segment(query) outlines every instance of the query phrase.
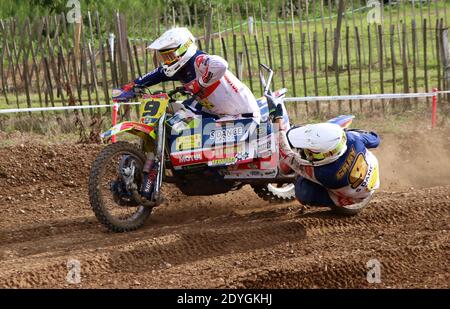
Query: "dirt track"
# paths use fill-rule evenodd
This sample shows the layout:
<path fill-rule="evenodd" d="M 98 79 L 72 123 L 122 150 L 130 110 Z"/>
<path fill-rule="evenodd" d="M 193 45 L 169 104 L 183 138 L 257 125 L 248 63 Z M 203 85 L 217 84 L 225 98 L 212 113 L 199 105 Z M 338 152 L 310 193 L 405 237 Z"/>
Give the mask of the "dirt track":
<path fill-rule="evenodd" d="M 308 209 L 305 214 L 300 214 L 298 203 L 271 205 L 261 201 L 247 186 L 237 193 L 205 198 L 196 197 L 186 198 L 173 188 L 165 188 L 171 193 L 166 204 L 156 209 L 144 227 L 138 231 L 126 234 L 114 234 L 107 232 L 95 219 L 89 205 L 86 186 L 90 165 L 100 146 L 65 145 L 49 146 L 27 144 L 0 149 L 0 287 L 128 287 L 143 288 L 190 287 L 253 287 L 257 288 L 362 287 L 450 287 L 450 180 L 450 144 L 448 133 L 444 131 L 423 143 L 425 136 L 409 135 L 395 140 L 393 136 L 384 137 L 382 147 L 376 152 L 380 159 L 383 186 L 371 206 L 358 216 L 349 218 L 335 216 L 324 208 Z M 66 281 L 68 259 L 78 259 L 81 263 L 81 285 L 68 285 Z M 367 261 L 375 258 L 381 262 L 381 284 L 370 284 L 366 281 Z"/>

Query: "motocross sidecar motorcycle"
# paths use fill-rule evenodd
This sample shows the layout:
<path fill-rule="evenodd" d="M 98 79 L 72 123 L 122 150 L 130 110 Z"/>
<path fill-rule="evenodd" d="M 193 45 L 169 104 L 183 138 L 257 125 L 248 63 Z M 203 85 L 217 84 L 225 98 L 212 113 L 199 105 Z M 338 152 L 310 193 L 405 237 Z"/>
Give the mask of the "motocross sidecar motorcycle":
<path fill-rule="evenodd" d="M 92 166 L 89 181 L 89 192 L 90 202 L 98 220 L 111 231 L 121 232 L 134 230 L 142 226 L 154 207 L 160 205 L 164 200 L 161 191 L 162 183 L 171 183 L 178 187 L 182 193 L 188 196 L 199 195 L 215 195 L 239 189 L 248 183 L 260 198 L 270 202 L 285 202 L 295 198 L 294 175 L 282 176 L 278 173 L 279 156 L 276 130 L 271 113 L 278 104 L 282 104 L 287 90 L 283 89 L 272 93 L 270 87 L 273 71 L 263 64 L 262 66 L 268 73 L 267 83 L 262 72 L 260 77 L 264 90 L 264 97 L 257 100 L 261 113 L 261 121 L 258 125 L 252 118 L 239 118 L 227 117 L 219 119 L 201 117 L 186 110 L 183 105 L 175 100 L 175 94 L 186 94 L 182 87 L 169 92 L 143 93 L 139 95 L 140 109 L 140 118 L 138 122 L 126 121 L 116 125 L 101 135 L 105 139 L 125 132 L 140 137 L 140 144 L 122 141 L 107 145 L 97 156 Z M 289 127 L 288 115 L 283 104 L 285 126 Z"/>

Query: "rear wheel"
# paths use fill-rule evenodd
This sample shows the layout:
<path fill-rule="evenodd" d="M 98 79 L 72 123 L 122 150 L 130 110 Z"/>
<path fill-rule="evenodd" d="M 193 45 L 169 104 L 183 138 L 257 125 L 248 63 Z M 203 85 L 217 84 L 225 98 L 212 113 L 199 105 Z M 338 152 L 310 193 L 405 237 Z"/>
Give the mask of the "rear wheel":
<path fill-rule="evenodd" d="M 138 202 L 130 189 L 132 187 L 138 190 L 141 186 L 143 178 L 142 172 L 146 159 L 144 153 L 134 145 L 127 142 L 119 142 L 106 146 L 98 155 L 92 166 L 89 181 L 89 195 L 91 206 L 97 218 L 105 227 L 114 232 L 123 232 L 135 230 L 142 226 L 152 211 L 152 207 L 142 205 Z"/>
<path fill-rule="evenodd" d="M 292 183 L 286 183 L 282 184 L 276 184 L 256 185 L 252 185 L 253 190 L 258 196 L 266 201 L 273 203 L 289 202 L 295 199 L 295 185 Z"/>

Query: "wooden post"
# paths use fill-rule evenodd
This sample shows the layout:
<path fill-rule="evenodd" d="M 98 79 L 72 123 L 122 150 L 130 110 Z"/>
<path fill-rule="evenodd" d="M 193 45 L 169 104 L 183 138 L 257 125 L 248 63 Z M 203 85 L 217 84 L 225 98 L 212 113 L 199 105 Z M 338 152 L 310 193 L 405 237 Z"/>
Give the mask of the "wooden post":
<path fill-rule="evenodd" d="M 142 77 L 142 73 L 140 67 L 138 53 L 136 45 L 133 42 L 133 51 L 135 59 L 136 65 L 136 66 L 138 73 L 139 77 Z"/>
<path fill-rule="evenodd" d="M 371 36 L 371 29 L 370 25 L 367 26 L 368 38 L 368 59 L 369 63 L 368 68 L 368 78 L 369 92 L 372 93 L 371 73 L 372 65 L 372 55 Z M 373 114 L 374 109 L 373 102 L 371 99 L 370 102 L 371 111 Z"/>
<path fill-rule="evenodd" d="M 427 22 L 427 18 L 423 19 L 422 33 L 423 37 L 423 53 L 424 59 L 423 57 L 424 63 L 424 81 L 425 91 L 428 92 L 429 92 L 428 80 L 428 72 L 427 59 L 428 61 L 427 52 L 428 51 L 427 44 L 427 27 L 426 29 Z M 430 101 L 428 97 L 427 98 L 427 104 Z"/>
<path fill-rule="evenodd" d="M 2 48 L 1 50 L 0 65 L 0 71 L 2 83 L 2 88 L 6 103 L 8 105 L 10 104 L 7 93 L 8 93 L 8 83 L 6 78 L 5 77 L 4 60 L 5 48 Z M 6 38 L 4 37 L 3 36 L 3 40 L 6 41 Z"/>
<path fill-rule="evenodd" d="M 256 34 L 255 33 L 254 38 L 256 51 L 257 55 L 258 65 L 257 71 L 259 72 L 260 70 L 261 60 L 259 48 L 258 39 Z M 260 92 L 262 96 L 263 91 L 261 83 L 259 83 L 260 87 Z"/>
<path fill-rule="evenodd" d="M 87 92 L 89 105 L 92 105 L 91 86 L 89 78 L 89 72 L 87 66 L 86 48 L 86 44 L 84 36 L 82 34 L 82 44 L 80 52 L 81 52 L 80 57 L 81 62 L 80 69 L 83 73 L 85 78 L 85 87 Z M 89 109 L 90 115 L 92 116 L 93 114 L 92 109 Z M 80 80 L 80 85 L 82 85 L 82 80 Z"/>
<path fill-rule="evenodd" d="M 266 39 L 268 45 L 267 45 L 269 60 L 269 64 L 272 69 L 273 69 L 272 53 L 271 42 L 270 38 L 268 35 Z M 275 85 L 275 78 L 272 78 L 272 88 L 273 90 L 276 86 Z"/>
<path fill-rule="evenodd" d="M 88 46 L 90 47 L 93 46 L 94 38 L 93 33 L 93 29 L 91 15 L 90 11 L 88 11 L 88 23 L 89 27 L 90 39 Z M 95 67 L 94 71 L 93 69 L 92 71 L 94 75 L 95 75 L 93 79 L 95 83 L 95 86 L 98 86 L 96 85 L 98 78 L 98 76 L 96 66 L 96 59 L 95 54 L 96 53 L 92 52 L 91 63 L 91 65 Z"/>
<path fill-rule="evenodd" d="M 449 90 L 450 86 L 450 56 L 449 51 L 448 32 L 448 28 L 446 28 L 441 30 L 441 42 L 442 50 L 443 62 L 445 70 L 444 75 L 444 81 L 445 81 L 444 85 L 444 89 Z M 444 113 L 447 116 L 450 109 L 449 105 L 450 101 L 450 93 L 445 96 L 447 99 L 446 107 L 442 109 Z"/>
<path fill-rule="evenodd" d="M 329 82 L 328 77 L 328 69 L 329 71 L 328 62 L 328 28 L 325 28 L 324 37 L 324 47 L 325 63 L 325 67 L 324 71 L 325 73 L 326 91 L 326 95 L 329 96 L 330 96 Z M 329 114 L 330 112 L 330 103 L 329 101 L 328 108 Z"/>
<path fill-rule="evenodd" d="M 296 81 L 295 74 L 295 67 L 294 56 L 293 41 L 293 37 L 292 33 L 289 33 L 289 46 L 290 54 L 289 52 L 290 60 L 291 76 L 292 88 L 294 97 L 296 97 L 296 90 L 295 79 Z M 297 104 L 296 103 L 295 108 L 296 116 L 298 116 Z"/>
<path fill-rule="evenodd" d="M 357 57 L 358 75 L 358 79 L 359 93 L 361 96 L 362 92 L 362 68 L 361 49 L 360 37 L 359 34 L 358 28 L 356 25 L 355 29 L 356 41 Z M 362 104 L 362 100 L 359 100 L 360 111 L 362 114 L 363 109 Z"/>
<path fill-rule="evenodd" d="M 305 50 L 304 46 L 305 44 L 306 34 L 304 33 L 302 33 L 301 40 L 301 60 L 302 72 L 303 86 L 304 92 L 304 96 L 307 97 L 308 95 L 306 84 L 306 76 L 305 57 Z M 306 108 L 306 114 L 308 115 L 309 110 L 308 109 L 308 102 L 305 102 Z"/>
<path fill-rule="evenodd" d="M 209 52 L 210 42 L 211 38 L 212 24 L 212 20 L 213 10 L 211 4 L 209 2 L 208 13 L 207 30 L 205 38 L 205 51 L 208 52 Z"/>
<path fill-rule="evenodd" d="M 110 103 L 109 92 L 107 78 L 107 68 L 106 64 L 105 53 L 103 45 L 102 33 L 101 33 L 99 16 L 98 11 L 95 12 L 96 24 L 96 28 L 98 41 L 100 58 L 102 74 L 102 86 L 104 94 L 105 103 L 109 105 Z M 107 109 L 109 114 L 110 112 L 110 108 L 108 107 Z"/>
<path fill-rule="evenodd" d="M 441 84 L 442 79 L 441 74 L 441 64 L 440 45 L 440 38 L 439 40 L 440 34 L 440 23 L 438 19 L 436 21 L 435 35 L 436 51 L 437 72 L 437 81 L 438 89 L 443 89 L 442 85 Z M 439 100 L 439 104 L 440 102 L 440 96 L 438 96 Z"/>
<path fill-rule="evenodd" d="M 74 49 L 75 57 L 77 64 L 77 71 L 80 69 L 78 65 L 78 64 L 80 60 L 80 43 L 82 27 L 82 23 L 80 19 L 80 22 L 76 22 L 74 25 L 75 28 L 74 33 Z"/>
<path fill-rule="evenodd" d="M 225 41 L 223 36 L 221 39 L 221 41 L 223 52 L 224 58 L 228 63 L 228 58 L 226 46 Z"/>
<path fill-rule="evenodd" d="M 301 0 L 298 0 L 298 8 L 299 24 L 299 29 L 300 41 L 303 34 L 303 27 L 302 16 L 303 12 L 302 7 Z M 302 68 L 304 65 L 305 64 L 302 64 Z"/>
<path fill-rule="evenodd" d="M 49 96 L 52 107 L 55 107 L 53 91 L 52 79 L 51 78 L 48 60 L 46 56 L 44 56 L 44 74 L 46 82 L 47 88 L 47 92 Z"/>
<path fill-rule="evenodd" d="M 347 66 L 348 86 L 348 93 L 349 95 L 352 94 L 351 77 L 351 70 L 350 55 L 349 36 L 349 26 L 347 26 L 346 29 L 346 54 Z M 351 114 L 353 111 L 353 101 L 351 100 L 349 100 L 349 105 Z"/>
<path fill-rule="evenodd" d="M 339 1 L 338 8 L 337 27 L 336 25 L 335 33 L 333 51 L 333 68 L 336 70 L 338 66 L 338 55 L 340 40 L 341 30 L 342 20 L 344 9 L 344 7 L 345 1 Z"/>
<path fill-rule="evenodd" d="M 25 89 L 27 103 L 27 107 L 30 108 L 31 108 L 32 104 L 30 95 L 29 74 L 28 62 L 29 50 L 26 51 L 24 48 L 23 57 L 23 77 Z M 23 36 L 23 41 L 25 36 Z M 30 114 L 31 116 L 31 111 Z"/>
<path fill-rule="evenodd" d="M 128 58 L 127 47 L 128 43 L 127 32 L 126 20 L 124 15 L 118 12 L 116 16 L 117 33 L 117 37 L 119 57 L 118 61 L 119 65 L 120 74 L 119 81 L 122 85 L 126 84 L 129 81 L 127 69 L 128 69 Z"/>
<path fill-rule="evenodd" d="M 250 55 L 249 55 L 247 43 L 245 35 L 242 36 L 244 48 L 245 50 L 245 54 L 247 65 L 248 74 L 250 83 L 250 88 L 253 93 L 254 89 L 253 88 L 252 73 L 250 61 Z"/>
<path fill-rule="evenodd" d="M 391 58 L 392 78 L 393 79 L 392 86 L 392 92 L 395 93 L 396 93 L 396 62 L 395 51 L 394 42 L 395 30 L 394 25 L 391 25 L 390 28 L 390 42 Z"/>
<path fill-rule="evenodd" d="M 403 92 L 405 93 L 409 93 L 409 89 L 408 68 L 407 48 L 406 41 L 406 23 L 403 23 L 402 33 L 403 32 L 402 38 L 403 52 L 402 56 L 403 72 Z M 405 103 L 407 103 L 409 109 L 411 108 L 409 99 L 405 99 Z"/>
<path fill-rule="evenodd" d="M 417 45 L 416 26 L 416 21 L 412 19 L 412 37 L 413 57 L 413 78 L 414 92 L 416 93 L 418 92 L 417 79 L 417 67 L 416 63 L 417 57 L 417 51 L 418 43 Z M 414 100 L 415 104 L 415 108 L 417 111 L 418 105 L 418 99 L 416 98 Z"/>
<path fill-rule="evenodd" d="M 43 107 L 42 97 L 41 93 L 40 84 L 40 72 L 37 61 L 35 52 L 33 48 L 33 44 L 32 41 L 33 41 L 30 24 L 28 22 L 27 24 L 27 34 L 29 38 L 29 50 L 31 51 L 32 61 L 32 66 L 36 71 L 36 90 L 37 90 L 40 107 Z M 30 83 L 32 83 L 32 78 L 30 75 Z M 45 113 L 41 112 L 42 117 L 44 118 L 44 114 Z M 0 73 L 3 75 L 3 72 Z M 3 56 L 2 54 L 2 58 L 3 60 Z M 6 94 L 5 92 L 5 96 L 6 98 Z"/>
<path fill-rule="evenodd" d="M 282 34 L 278 33 L 278 42 L 279 46 L 280 64 L 280 68 L 282 80 L 282 87 L 286 87 L 285 84 L 284 66 L 284 61 L 283 48 L 281 42 L 281 35 Z"/>
<path fill-rule="evenodd" d="M 318 53 L 317 38 L 317 34 L 315 31 L 313 34 L 313 58 L 314 78 L 314 82 L 315 96 L 318 96 L 318 90 L 317 71 L 318 67 L 317 62 Z M 316 114 L 319 115 L 320 115 L 320 102 L 318 101 L 316 101 Z"/>
<path fill-rule="evenodd" d="M 337 95 L 340 95 L 340 90 L 339 75 L 338 56 L 336 46 L 338 49 L 339 45 L 339 40 L 337 40 L 337 31 L 338 30 L 334 29 L 334 41 L 333 58 L 333 68 L 335 75 L 336 85 L 337 91 Z M 338 110 L 340 114 L 342 110 L 342 101 L 338 101 Z M 335 55 L 336 57 L 335 59 L 334 57 Z"/>
<path fill-rule="evenodd" d="M 259 0 L 259 10 L 261 25 L 260 30 L 261 28 L 261 36 L 262 42 L 261 40 L 263 53 L 264 55 L 265 63 L 268 63 L 268 58 L 266 49 L 264 48 L 265 44 L 265 40 L 264 25 L 264 20 L 262 10 L 262 5 L 261 0 Z M 256 37 L 255 44 L 257 41 L 257 35 L 256 33 Z M 257 53 L 259 53 L 258 49 L 256 46 Z M 259 70 L 259 65 L 258 67 L 258 72 Z M 270 19 L 270 16 L 267 17 Z"/>
<path fill-rule="evenodd" d="M 436 56 L 435 52 L 434 37 L 433 31 L 432 27 L 430 27 L 429 31 L 431 42 L 431 47 L 432 57 L 435 58 Z M 427 8 L 428 14 L 428 19 L 430 26 L 432 25 L 431 12 L 431 8 L 430 1 L 432 0 L 427 0 L 428 2 Z"/>
<path fill-rule="evenodd" d="M 237 39 L 236 34 L 233 34 L 233 51 L 235 67 L 236 76 L 240 79 L 239 72 L 238 60 L 237 51 Z"/>
<path fill-rule="evenodd" d="M 384 91 L 384 75 L 383 56 L 383 35 L 382 26 L 378 24 L 377 30 L 378 28 L 378 35 L 379 43 L 378 48 L 379 46 L 378 55 L 379 67 L 380 73 L 379 71 L 380 77 L 380 90 L 383 95 Z M 383 115 L 385 115 L 385 101 L 386 100 L 382 99 L 382 107 Z"/>

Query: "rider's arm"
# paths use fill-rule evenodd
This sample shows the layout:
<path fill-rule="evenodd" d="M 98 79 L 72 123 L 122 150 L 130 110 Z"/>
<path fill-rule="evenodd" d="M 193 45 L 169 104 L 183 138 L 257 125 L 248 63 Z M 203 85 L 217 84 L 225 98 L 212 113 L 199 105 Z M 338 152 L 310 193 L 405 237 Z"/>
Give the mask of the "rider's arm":
<path fill-rule="evenodd" d="M 196 60 L 200 73 L 202 74 L 198 81 L 201 87 L 207 87 L 213 84 L 222 78 L 225 74 L 228 68 L 228 64 L 226 60 L 219 56 L 213 55 L 201 55 L 199 61 Z"/>
<path fill-rule="evenodd" d="M 378 147 L 380 143 L 380 139 L 378 135 L 376 134 L 377 133 L 360 130 L 350 130 L 349 133 L 352 134 L 356 135 L 356 137 L 362 141 L 367 148 L 374 148 Z"/>
<path fill-rule="evenodd" d="M 141 77 L 137 78 L 134 82 L 136 86 L 141 87 L 147 87 L 158 84 L 159 83 L 172 80 L 172 79 L 165 74 L 162 67 L 159 67 Z"/>
<path fill-rule="evenodd" d="M 293 170 L 299 175 L 308 179 L 312 178 L 311 172 L 308 174 L 306 171 L 306 166 L 304 165 L 300 155 L 292 150 L 287 139 L 285 130 L 280 130 L 279 135 L 280 158 L 280 162 L 279 167 L 282 174 L 288 174 Z M 286 165 L 289 167 L 287 169 Z"/>

